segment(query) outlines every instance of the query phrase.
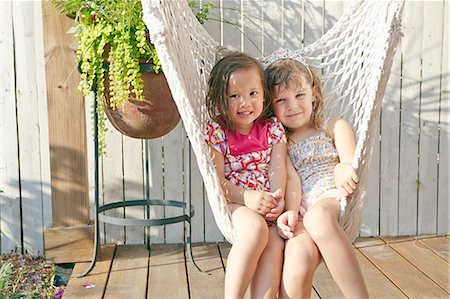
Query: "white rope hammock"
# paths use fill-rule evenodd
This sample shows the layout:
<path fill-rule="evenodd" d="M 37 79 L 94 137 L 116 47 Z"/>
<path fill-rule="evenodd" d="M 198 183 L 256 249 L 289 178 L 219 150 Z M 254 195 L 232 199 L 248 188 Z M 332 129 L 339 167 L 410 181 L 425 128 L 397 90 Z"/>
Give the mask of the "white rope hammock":
<path fill-rule="evenodd" d="M 348 204 L 345 214 L 341 219 L 342 226 L 352 241 L 357 237 L 361 224 L 363 202 L 366 195 L 367 180 L 374 136 L 379 117 L 381 104 L 397 44 L 400 37 L 401 14 L 404 0 L 394 1 L 367 1 L 353 3 L 333 27 L 317 41 L 309 46 L 298 50 L 322 75 L 325 91 L 325 116 L 339 116 L 347 119 L 353 127 L 357 139 L 356 152 L 353 163 L 360 177 L 359 187 L 353 198 Z M 185 1 L 153 0 L 142 0 L 145 22 L 151 34 L 151 39 L 154 44 L 197 160 L 207 191 L 209 202 L 217 225 L 226 239 L 232 243 L 234 239 L 230 214 L 214 167 L 209 156 L 207 145 L 203 138 L 203 133 L 208 117 L 205 101 L 209 74 L 216 61 L 221 57 L 221 48 L 198 22 Z"/>

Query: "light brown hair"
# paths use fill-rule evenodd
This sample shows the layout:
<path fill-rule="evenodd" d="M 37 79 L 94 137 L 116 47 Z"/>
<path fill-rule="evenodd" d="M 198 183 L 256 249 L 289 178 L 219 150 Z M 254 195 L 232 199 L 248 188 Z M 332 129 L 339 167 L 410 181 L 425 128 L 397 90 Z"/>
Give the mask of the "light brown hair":
<path fill-rule="evenodd" d="M 311 86 L 315 100 L 313 103 L 313 112 L 311 116 L 311 123 L 314 128 L 320 130 L 323 124 L 323 118 L 322 113 L 324 102 L 322 90 L 322 83 L 314 70 L 310 66 L 306 66 L 294 59 L 283 59 L 274 62 L 267 67 L 264 73 L 265 77 L 265 87 L 267 91 L 265 99 L 266 105 L 271 105 L 272 99 L 276 97 L 277 87 L 286 87 L 293 82 L 299 86 L 305 86 L 306 83 Z M 273 114 L 273 112 L 270 108 L 270 113 Z"/>

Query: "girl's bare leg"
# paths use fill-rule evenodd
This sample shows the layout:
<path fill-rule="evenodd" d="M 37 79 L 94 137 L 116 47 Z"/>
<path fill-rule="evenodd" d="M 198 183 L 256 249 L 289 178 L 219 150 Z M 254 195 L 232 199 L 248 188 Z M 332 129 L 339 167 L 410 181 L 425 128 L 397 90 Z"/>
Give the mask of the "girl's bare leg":
<path fill-rule="evenodd" d="M 279 299 L 290 298 L 310 298 L 312 290 L 312 283 L 314 273 L 321 261 L 321 256 L 317 247 L 305 229 L 302 221 L 299 221 L 294 232 L 294 237 L 286 241 L 284 257 L 284 261 L 282 279 Z"/>
<path fill-rule="evenodd" d="M 281 272 L 283 260 L 284 241 L 278 234 L 276 225 L 274 225 L 269 227 L 269 241 L 260 258 L 251 284 L 251 298 L 255 298 L 259 299 L 266 298 L 271 299 L 275 298 L 278 292 L 280 284 Z"/>
<path fill-rule="evenodd" d="M 228 255 L 225 278 L 225 298 L 244 298 L 245 293 L 253 277 L 260 257 L 267 244 L 269 237 L 269 232 L 267 224 L 263 217 L 254 211 L 244 206 L 231 204 L 230 207 L 232 214 L 232 219 L 235 236 L 235 240 Z"/>
<path fill-rule="evenodd" d="M 326 264 L 332 276 L 346 298 L 357 298 L 359 299 L 368 298 L 368 293 L 362 273 L 351 243 L 338 221 L 339 215 L 339 201 L 332 199 L 324 199 L 309 209 L 306 213 L 304 219 L 304 225 L 309 234 L 316 244 L 319 249 Z"/>

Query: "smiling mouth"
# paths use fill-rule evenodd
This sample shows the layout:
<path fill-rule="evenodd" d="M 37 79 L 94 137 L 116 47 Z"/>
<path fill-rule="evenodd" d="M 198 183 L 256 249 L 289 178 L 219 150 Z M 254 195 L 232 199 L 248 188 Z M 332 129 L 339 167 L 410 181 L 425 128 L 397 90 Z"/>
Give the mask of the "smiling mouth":
<path fill-rule="evenodd" d="M 252 111 L 246 111 L 244 112 L 239 112 L 236 114 L 241 115 L 249 115 L 253 113 Z"/>
<path fill-rule="evenodd" d="M 298 112 L 298 113 L 291 114 L 286 116 L 287 117 L 294 117 L 298 116 L 302 114 L 302 112 Z"/>

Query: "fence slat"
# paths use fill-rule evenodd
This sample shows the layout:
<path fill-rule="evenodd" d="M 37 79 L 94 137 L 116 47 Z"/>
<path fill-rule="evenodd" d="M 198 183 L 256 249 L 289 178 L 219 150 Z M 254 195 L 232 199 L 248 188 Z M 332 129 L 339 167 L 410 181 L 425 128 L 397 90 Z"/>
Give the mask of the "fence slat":
<path fill-rule="evenodd" d="M 450 199 L 449 190 L 450 173 L 449 160 L 449 156 L 450 150 L 449 146 L 450 130 L 450 86 L 449 53 L 448 43 L 449 35 L 449 24 L 448 20 L 449 16 L 449 1 L 444 1 L 444 14 L 445 14 L 443 27 L 444 29 L 443 38 L 442 61 L 442 74 L 440 91 L 441 95 L 440 127 L 439 164 L 438 200 L 437 213 L 437 233 L 441 234 L 450 232 L 449 197 Z"/>
<path fill-rule="evenodd" d="M 149 165 L 148 182 L 149 193 L 150 199 L 163 199 L 164 191 L 164 187 L 163 182 L 164 178 L 163 167 L 163 147 L 162 138 L 155 138 L 157 139 L 148 140 L 148 161 Z M 150 242 L 155 243 L 164 243 L 164 226 L 156 226 L 148 229 L 150 236 Z M 149 212 L 152 219 L 164 217 L 164 208 L 157 206 L 151 206 Z"/>
<path fill-rule="evenodd" d="M 123 139 L 124 171 L 123 175 L 124 179 L 124 192 L 125 200 L 141 199 L 145 198 L 144 170 L 143 155 L 144 152 L 142 140 L 131 138 L 124 135 Z M 145 228 L 143 227 L 125 227 L 125 239 L 127 244 L 143 244 Z M 127 207 L 125 210 L 125 217 L 132 219 L 144 219 L 145 215 L 145 208 L 140 206 L 136 207 Z"/>
<path fill-rule="evenodd" d="M 48 208 L 48 202 L 44 203 L 49 198 L 50 194 L 44 194 L 44 191 L 48 192 L 50 184 L 50 178 L 45 176 L 49 174 L 49 170 L 43 170 L 41 166 L 41 158 L 48 163 L 45 167 L 49 167 L 48 148 L 48 137 L 41 140 L 41 134 L 49 135 L 47 130 L 45 132 L 47 119 L 40 119 L 40 112 L 39 94 L 42 88 L 37 85 L 44 84 L 41 77 L 43 72 L 39 67 L 43 66 L 42 62 L 43 56 L 38 57 L 39 52 L 35 48 L 43 46 L 42 35 L 36 32 L 42 29 L 42 17 L 36 18 L 35 10 L 39 9 L 40 15 L 40 3 L 28 2 L 13 2 L 12 10 L 14 31 L 16 83 L 16 92 L 18 120 L 20 183 L 21 189 L 23 224 L 22 228 L 24 245 L 24 249 L 31 254 L 43 254 L 44 206 Z M 43 141 L 47 142 L 45 146 L 41 145 Z"/>
<path fill-rule="evenodd" d="M 183 149 L 185 132 L 182 127 L 182 121 L 168 134 L 163 137 L 164 155 L 164 198 L 167 200 L 173 200 L 184 201 L 184 196 Z M 178 243 L 183 242 L 183 223 L 178 223 L 174 224 L 166 225 L 166 232 L 165 239 L 166 243 Z M 165 217 L 171 217 L 180 215 L 183 211 L 179 208 L 171 207 L 165 207 Z"/>
<path fill-rule="evenodd" d="M 262 2 L 255 0 L 243 1 L 242 6 L 243 32 L 243 48 L 245 52 L 258 57 L 262 56 L 262 49 L 263 15 Z"/>
<path fill-rule="evenodd" d="M 323 20 L 324 18 L 324 4 L 322 0 L 304 0 L 304 38 L 303 45 L 307 46 L 318 40 L 322 36 L 324 32 Z"/>
<path fill-rule="evenodd" d="M 0 58 L 2 76 L 0 78 L 0 113 L 2 121 L 0 121 L 0 162 L 0 188 L 3 192 L 0 195 L 0 238 L 1 252 L 5 253 L 18 250 L 20 253 L 21 247 L 21 233 L 20 200 L 19 171 L 17 133 L 16 104 L 14 62 L 14 50 L 12 14 L 12 2 L 0 2 L 0 9 L 2 17 L 0 20 L 0 38 L 2 42 L 0 44 L 1 53 Z"/>
<path fill-rule="evenodd" d="M 262 50 L 264 55 L 268 55 L 277 49 L 282 45 L 281 39 L 282 25 L 281 21 L 282 19 L 282 8 L 280 2 L 272 1 L 263 2 L 264 11 L 263 13 L 264 17 L 262 27 L 263 25 L 263 46 Z M 276 41 L 280 38 L 280 42 Z"/>
<path fill-rule="evenodd" d="M 391 72 L 383 102 L 380 120 L 381 122 L 381 151 L 379 159 L 380 164 L 380 168 L 376 170 L 376 178 L 380 180 L 379 191 L 379 201 L 383 212 L 387 213 L 384 219 L 387 223 L 386 226 L 391 234 L 398 234 L 398 222 L 399 224 L 398 214 L 399 170 L 400 128 L 399 124 L 401 115 L 400 99 L 401 83 L 401 51 L 397 51 L 393 63 Z M 372 167 L 377 167 L 377 165 L 372 164 Z M 377 214 L 375 211 L 373 214 Z"/>
<path fill-rule="evenodd" d="M 403 58 L 402 88 L 400 134 L 400 161 L 398 215 L 392 215 L 389 210 L 382 207 L 380 223 L 381 227 L 380 235 L 394 235 L 398 232 L 402 234 L 415 234 L 417 230 L 417 185 L 416 181 L 418 173 L 418 150 L 419 142 L 418 138 L 419 124 L 419 105 L 421 65 L 420 56 L 420 51 L 422 43 L 422 36 L 423 20 L 422 16 L 423 8 L 423 1 L 406 1 L 403 16 L 404 23 L 403 27 L 404 37 L 401 46 Z M 390 217 L 398 218 L 398 223 L 390 223 Z"/>
<path fill-rule="evenodd" d="M 278 46 L 282 46 L 290 49 L 294 49 L 302 47 L 303 31 L 303 20 L 304 16 L 299 12 L 302 12 L 302 1 L 285 1 L 282 8 L 283 18 L 283 24 L 282 39 L 277 42 Z"/>
<path fill-rule="evenodd" d="M 436 233 L 437 203 L 437 186 L 438 180 L 437 176 L 438 142 L 439 130 L 438 126 L 439 112 L 439 104 L 441 61 L 442 40 L 443 26 L 442 28 L 444 14 L 443 5 L 443 1 L 424 1 L 424 6 L 423 15 L 424 21 L 422 47 L 422 72 L 420 114 L 420 137 L 419 160 L 419 185 L 418 208 L 420 212 L 418 215 L 418 228 L 417 232 L 421 234 Z"/>
<path fill-rule="evenodd" d="M 51 185 L 50 155 L 49 142 L 48 113 L 46 87 L 44 43 L 43 31 L 42 8 L 41 4 L 38 2 L 34 2 L 34 7 L 33 14 L 35 33 L 36 76 L 37 94 L 38 109 L 39 129 L 39 139 L 40 161 L 41 183 L 42 209 L 43 227 L 44 229 L 52 223 L 52 208 Z"/>
<path fill-rule="evenodd" d="M 109 121 L 107 121 L 105 126 L 109 129 L 106 135 L 106 140 L 107 154 L 102 156 L 102 183 L 100 189 L 102 191 L 103 199 L 100 204 L 106 204 L 124 200 L 123 171 L 123 137 L 119 131 L 115 129 Z M 100 223 L 104 231 L 105 243 L 113 243 L 124 244 L 125 240 L 125 228 L 122 226 L 104 223 Z M 105 212 L 107 216 L 123 217 L 125 212 L 124 208 L 116 208 Z"/>

